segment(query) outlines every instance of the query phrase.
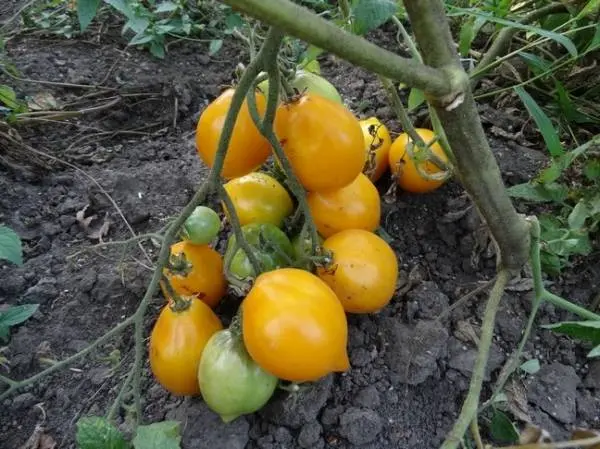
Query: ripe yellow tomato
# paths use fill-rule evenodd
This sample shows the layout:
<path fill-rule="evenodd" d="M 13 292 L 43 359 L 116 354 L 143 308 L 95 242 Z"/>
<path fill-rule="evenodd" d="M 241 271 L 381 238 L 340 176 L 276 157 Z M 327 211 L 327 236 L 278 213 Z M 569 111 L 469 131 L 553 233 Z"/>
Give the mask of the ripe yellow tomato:
<path fill-rule="evenodd" d="M 380 224 L 380 198 L 376 186 L 361 172 L 350 184 L 337 190 L 322 192 L 310 192 L 307 196 L 307 201 L 319 234 L 326 238 L 345 229 L 364 229 L 373 232 Z"/>
<path fill-rule="evenodd" d="M 309 191 L 322 191 L 338 189 L 352 182 L 361 171 L 365 162 L 364 140 L 359 122 L 345 106 L 320 96 L 307 93 L 297 100 L 279 106 L 274 128 L 294 171 L 302 185 Z"/>
<path fill-rule="evenodd" d="M 256 169 L 265 162 L 271 152 L 271 148 L 268 142 L 262 135 L 251 118 L 246 99 L 236 120 L 223 166 L 222 176 L 227 179 L 242 176 Z M 206 107 L 199 119 L 196 130 L 196 146 L 200 157 L 209 167 L 213 166 L 224 122 L 234 93 L 234 89 L 228 89 Z M 266 99 L 262 93 L 257 92 L 256 97 L 257 106 L 260 116 L 264 114 L 266 107 Z"/>
<path fill-rule="evenodd" d="M 283 268 L 261 274 L 242 303 L 242 332 L 245 345 L 253 360 L 266 371 L 282 379 L 295 382 L 314 381 L 332 372 L 346 371 L 350 366 L 346 348 L 348 332 L 346 317 L 340 302 L 332 290 L 316 276 L 309 272 L 294 268 Z"/>
<path fill-rule="evenodd" d="M 210 307 L 203 302 L 195 298 L 189 298 L 190 302 L 187 309 L 179 311 L 174 310 L 177 306 L 172 302 L 163 308 L 154 326 L 150 337 L 149 352 L 150 367 L 157 381 L 166 389 L 174 395 L 198 395 L 200 391 L 197 378 L 197 372 L 203 350 L 212 335 L 223 328 L 222 323 Z"/>
<path fill-rule="evenodd" d="M 171 247 L 170 263 L 175 266 L 176 270 L 165 269 L 164 273 L 169 279 L 173 290 L 178 294 L 186 296 L 195 296 L 210 306 L 215 307 L 226 293 L 227 284 L 223 269 L 223 259 L 219 253 L 207 245 L 196 245 L 187 240 L 175 243 Z M 163 286 L 163 294 L 166 291 Z"/>
<path fill-rule="evenodd" d="M 360 123 L 363 133 L 365 149 L 367 156 L 367 160 L 363 172 L 374 182 L 380 179 L 387 169 L 389 165 L 389 153 L 391 145 L 391 139 L 388 128 L 375 117 L 370 117 L 360 121 Z"/>
<path fill-rule="evenodd" d="M 336 294 L 346 311 L 352 313 L 372 313 L 380 310 L 390 302 L 395 291 L 398 274 L 398 263 L 395 253 L 385 241 L 373 233 L 367 231 L 354 229 L 342 231 L 325 240 L 323 247 L 333 252 L 333 261 L 330 267 L 319 267 L 317 271 L 318 276 L 331 287 Z"/>
<path fill-rule="evenodd" d="M 254 172 L 234 179 L 223 185 L 230 197 L 242 226 L 253 223 L 270 223 L 276 226 L 281 227 L 285 218 L 293 212 L 293 203 L 288 191 L 275 179 L 263 172 Z M 226 216 L 228 212 L 223 205 Z"/>
<path fill-rule="evenodd" d="M 389 164 L 392 172 L 397 178 L 397 182 L 402 189 L 414 193 L 424 193 L 432 191 L 443 185 L 445 181 L 425 178 L 419 173 L 414 159 L 410 157 L 407 147 L 409 144 L 413 145 L 413 152 L 417 159 L 422 152 L 412 141 L 407 133 L 401 133 L 392 144 L 389 154 Z M 442 170 L 429 160 L 420 164 L 424 172 L 430 174 L 442 173 Z M 428 129 L 422 128 L 415 129 L 427 145 L 435 136 L 434 132 Z M 448 159 L 440 144 L 436 142 L 430 148 L 433 153 L 447 164 Z"/>

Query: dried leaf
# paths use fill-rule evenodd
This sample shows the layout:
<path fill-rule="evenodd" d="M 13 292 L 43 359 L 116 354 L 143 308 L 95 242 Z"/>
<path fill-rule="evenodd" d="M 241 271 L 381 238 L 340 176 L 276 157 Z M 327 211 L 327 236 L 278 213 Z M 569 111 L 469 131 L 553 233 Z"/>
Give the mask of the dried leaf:
<path fill-rule="evenodd" d="M 101 242 L 103 241 L 103 237 L 107 235 L 110 228 L 111 223 L 108 218 L 108 213 L 107 215 L 106 213 L 103 221 L 100 227 L 92 231 L 87 234 L 89 238 L 93 239 L 98 240 Z"/>
<path fill-rule="evenodd" d="M 101 223 L 99 223 L 92 225 L 93 221 L 98 219 L 98 216 L 94 214 L 88 217 L 85 217 L 85 213 L 90 204 L 88 204 L 82 209 L 76 213 L 76 219 L 85 231 L 87 236 L 91 239 L 96 240 L 103 241 L 103 237 L 107 235 L 110 228 L 111 223 L 108 217 L 108 213 L 106 213 Z"/>
<path fill-rule="evenodd" d="M 552 442 L 552 439 L 548 431 L 530 423 L 528 423 L 524 430 L 521 433 L 519 439 L 519 445 L 534 444 L 547 444 Z"/>
<path fill-rule="evenodd" d="M 524 292 L 533 290 L 533 278 L 514 278 L 506 287 L 506 291 Z"/>
<path fill-rule="evenodd" d="M 600 438 L 600 431 L 589 429 L 577 428 L 572 431 L 572 434 L 570 439 L 571 441 L 587 439 L 594 438 Z M 592 449 L 600 449 L 600 442 L 591 446 L 587 446 L 587 448 Z"/>
<path fill-rule="evenodd" d="M 40 92 L 34 95 L 28 99 L 27 104 L 29 110 L 34 111 L 40 111 L 55 110 L 59 108 L 57 101 L 51 92 Z"/>
<path fill-rule="evenodd" d="M 49 435 L 44 432 L 44 428 L 39 424 L 37 424 L 32 433 L 28 439 L 19 449 L 56 449 L 57 445 L 56 441 Z"/>
<path fill-rule="evenodd" d="M 532 421 L 528 413 L 528 405 L 525 388 L 520 380 L 513 378 L 510 384 L 506 386 L 505 390 L 507 398 L 507 405 L 510 411 L 515 417 L 524 422 L 529 423 Z"/>

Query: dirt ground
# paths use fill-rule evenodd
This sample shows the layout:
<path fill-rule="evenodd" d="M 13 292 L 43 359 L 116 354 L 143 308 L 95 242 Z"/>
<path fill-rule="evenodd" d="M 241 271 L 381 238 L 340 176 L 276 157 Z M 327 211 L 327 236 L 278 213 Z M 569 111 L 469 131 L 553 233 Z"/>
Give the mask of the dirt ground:
<path fill-rule="evenodd" d="M 98 108 L 84 115 L 67 121 L 24 123 L 17 128 L 27 145 L 48 155 L 12 154 L 10 164 L 0 164 L 0 221 L 13 228 L 24 240 L 25 266 L 0 266 L 0 305 L 36 302 L 41 305 L 34 317 L 14 331 L 4 355 L 10 360 L 10 377 L 21 379 L 47 367 L 48 360 L 60 360 L 77 352 L 134 311 L 150 278 L 149 262 L 135 247 L 82 251 L 96 243 L 93 233 L 108 222 L 107 241 L 129 238 L 125 219 L 137 234 L 157 230 L 184 206 L 206 174 L 194 148 L 194 127 L 200 111 L 231 81 L 236 63 L 248 61 L 239 42 L 229 41 L 218 55 L 209 58 L 205 44 L 173 43 L 164 62 L 152 58 L 148 53 L 127 47 L 117 28 L 111 33 L 69 40 L 27 35 L 10 40 L 5 51 L 25 78 L 71 84 L 16 83 L 19 92 L 51 98 L 67 108 Z M 493 277 L 495 260 L 477 214 L 460 186 L 452 181 L 434 193 L 419 196 L 400 193 L 394 201 L 384 204 L 383 227 L 391 236 L 401 264 L 403 285 L 391 304 L 378 315 L 349 317 L 351 371 L 328 377 L 294 399 L 281 391 L 262 411 L 225 425 L 198 399 L 176 399 L 155 383 L 146 363 L 143 374 L 144 422 L 178 419 L 184 424 L 183 447 L 198 449 L 393 448 L 416 449 L 437 447 L 456 418 L 472 371 L 485 294 L 481 294 L 447 314 L 448 306 Z M 75 423 L 80 416 L 105 414 L 133 358 L 131 330 L 77 364 L 6 399 L 0 406 L 0 447 L 19 449 L 40 422 L 61 448 L 74 448 Z M 527 345 L 524 357 L 538 359 L 543 367 L 536 375 L 518 375 L 513 385 L 524 413 L 559 439 L 575 426 L 600 427 L 600 364 L 589 364 L 579 343 L 538 328 Z M 508 113 L 481 103 L 484 124 L 508 185 L 528 180 L 546 161 L 542 144 L 533 149 L 510 137 L 524 120 L 524 111 Z M 396 133 L 400 128 L 375 77 L 327 55 L 321 61 L 322 69 L 360 119 L 376 114 Z M 499 316 L 483 397 L 487 397 L 504 361 L 516 346 L 530 307 L 530 284 L 521 280 L 507 290 Z M 598 258 L 585 260 L 552 281 L 553 291 L 585 306 L 599 289 Z M 537 322 L 548 323 L 573 317 L 546 304 Z M 164 300 L 157 297 L 149 310 L 147 326 L 149 330 Z M 393 34 L 377 31 L 372 37 L 391 46 Z M 85 217 L 96 216 L 87 230 L 76 218 L 83 208 Z M 111 361 L 110 353 L 118 348 L 121 357 Z M 0 74 L 0 83 L 15 83 Z M 126 429 L 128 424 L 120 416 L 117 421 Z"/>

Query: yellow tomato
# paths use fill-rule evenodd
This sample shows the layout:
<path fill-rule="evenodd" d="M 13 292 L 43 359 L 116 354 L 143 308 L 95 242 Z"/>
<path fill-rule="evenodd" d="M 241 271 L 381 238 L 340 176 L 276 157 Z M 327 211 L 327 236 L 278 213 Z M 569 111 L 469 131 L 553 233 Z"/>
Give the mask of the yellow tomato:
<path fill-rule="evenodd" d="M 380 197 L 376 188 L 366 175 L 360 173 L 352 183 L 337 190 L 322 192 L 310 192 L 306 198 L 319 234 L 326 238 L 345 229 L 364 229 L 373 232 L 380 224 Z"/>
<path fill-rule="evenodd" d="M 412 141 L 407 133 L 402 133 L 396 138 L 391 147 L 389 154 L 389 162 L 392 173 L 397 177 L 397 182 L 402 189 L 414 193 L 424 193 L 432 191 L 438 188 L 444 184 L 445 180 L 428 179 L 422 176 L 419 172 L 416 165 L 415 159 L 422 155 L 422 150 L 415 144 Z M 426 161 L 421 163 L 421 167 L 425 173 L 432 175 L 441 173 L 443 171 L 432 162 Z M 448 159 L 440 144 L 436 142 L 430 148 L 433 153 L 444 162 L 448 164 Z M 428 129 L 420 128 L 415 129 L 427 145 L 435 136 L 434 132 Z M 412 149 L 415 157 L 411 157 L 407 148 L 408 144 L 412 145 Z"/>
<path fill-rule="evenodd" d="M 263 172 L 253 172 L 239 178 L 236 178 L 223 185 L 230 197 L 242 226 L 253 223 L 270 223 L 276 226 L 281 227 L 285 218 L 293 212 L 293 203 L 288 191 L 275 179 Z M 223 205 L 226 216 L 227 211 Z"/>
<path fill-rule="evenodd" d="M 266 371 L 282 379 L 295 382 L 314 381 L 332 372 L 346 371 L 350 366 L 346 348 L 348 331 L 346 317 L 342 306 L 333 291 L 322 281 L 310 272 L 293 268 L 283 268 L 261 274 L 242 304 L 242 332 L 245 345 L 253 360 Z"/>
<path fill-rule="evenodd" d="M 220 320 L 207 304 L 195 298 L 191 298 L 187 310 L 177 310 L 173 302 L 163 308 L 154 326 L 150 337 L 149 352 L 149 360 L 151 369 L 155 377 L 162 386 L 174 395 L 198 395 L 200 391 L 197 378 L 197 373 L 203 350 L 209 340 L 214 333 L 222 329 L 222 325 Z"/>
<path fill-rule="evenodd" d="M 246 174 L 256 169 L 266 161 L 271 152 L 271 148 L 268 142 L 262 135 L 254 123 L 250 114 L 246 99 L 243 104 L 236 119 L 222 170 L 222 176 L 227 179 L 238 177 Z M 213 166 L 226 116 L 229 110 L 234 91 L 234 89 L 227 89 L 202 112 L 197 125 L 195 140 L 198 153 L 201 158 L 209 167 Z M 257 107 L 260 117 L 264 115 L 266 108 L 266 99 L 262 93 L 257 92 L 256 97 Z"/>
<path fill-rule="evenodd" d="M 215 307 L 226 293 L 227 284 L 223 270 L 223 259 L 219 253 L 207 245 L 196 245 L 187 240 L 175 243 L 171 247 L 171 257 L 170 261 L 178 270 L 165 269 L 164 273 L 169 279 L 175 293 L 186 296 L 194 296 L 202 300 L 210 306 Z M 166 293 L 163 286 L 163 293 Z"/>
<path fill-rule="evenodd" d="M 343 231 L 334 235 L 326 240 L 323 245 L 325 249 L 330 250 L 333 254 L 333 262 L 329 268 L 319 267 L 317 273 L 320 278 L 332 288 L 347 312 L 356 313 L 370 313 L 378 311 L 388 304 L 394 295 L 398 274 L 398 263 L 395 253 L 385 241 L 373 233 L 362 230 L 353 229 Z"/>
<path fill-rule="evenodd" d="M 279 106 L 274 125 L 277 136 L 282 143 L 284 151 L 301 184 L 309 191 L 322 191 L 339 189 L 353 181 L 362 170 L 365 162 L 364 140 L 359 122 L 352 113 L 343 105 L 317 95 L 307 93 L 295 101 Z"/>
<path fill-rule="evenodd" d="M 389 153 L 391 145 L 391 139 L 388 128 L 375 117 L 370 117 L 359 122 L 362 128 L 367 159 L 363 172 L 374 182 L 380 179 L 387 169 L 389 165 Z"/>

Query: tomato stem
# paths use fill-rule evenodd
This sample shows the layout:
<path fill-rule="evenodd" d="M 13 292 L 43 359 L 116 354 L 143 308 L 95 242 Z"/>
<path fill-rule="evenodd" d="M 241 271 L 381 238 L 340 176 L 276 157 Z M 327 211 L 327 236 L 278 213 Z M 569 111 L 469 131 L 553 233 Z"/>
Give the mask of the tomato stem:
<path fill-rule="evenodd" d="M 169 304 L 168 307 L 170 307 L 173 312 L 182 312 L 186 310 L 190 307 L 193 298 L 184 298 L 179 295 L 174 289 L 171 284 L 169 277 L 165 275 L 163 275 L 161 280 L 161 284 L 165 289 L 168 295 Z"/>

